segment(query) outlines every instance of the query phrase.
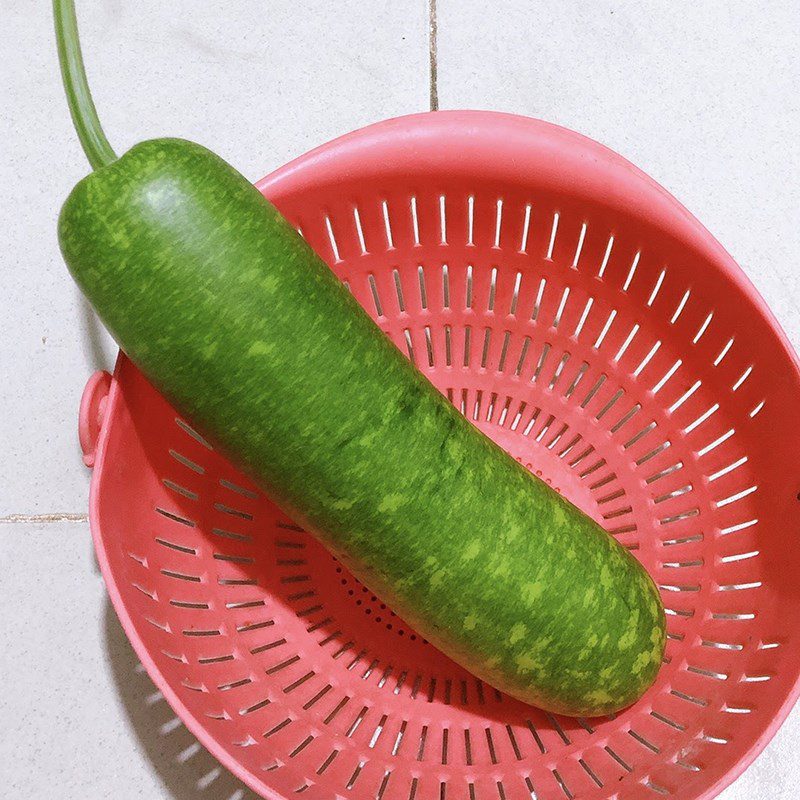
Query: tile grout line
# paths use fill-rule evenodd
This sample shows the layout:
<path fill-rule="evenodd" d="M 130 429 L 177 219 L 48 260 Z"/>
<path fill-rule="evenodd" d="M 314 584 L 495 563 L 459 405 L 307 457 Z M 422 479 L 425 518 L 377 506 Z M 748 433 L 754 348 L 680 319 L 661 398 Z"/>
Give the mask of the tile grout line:
<path fill-rule="evenodd" d="M 430 111 L 436 111 L 439 109 L 438 86 L 438 30 L 437 7 L 437 0 L 429 0 L 429 71 L 430 91 L 429 95 Z"/>
<path fill-rule="evenodd" d="M 31 523 L 83 522 L 87 522 L 89 518 L 88 514 L 76 513 L 54 513 L 50 514 L 37 514 L 32 515 L 26 514 L 12 514 L 4 516 L 0 516 L 0 524 Z"/>

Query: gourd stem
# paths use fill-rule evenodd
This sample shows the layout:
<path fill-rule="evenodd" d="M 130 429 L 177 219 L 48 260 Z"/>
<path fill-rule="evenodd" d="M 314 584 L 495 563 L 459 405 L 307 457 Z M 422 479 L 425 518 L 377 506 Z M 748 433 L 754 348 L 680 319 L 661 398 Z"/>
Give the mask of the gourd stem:
<path fill-rule="evenodd" d="M 93 169 L 97 169 L 114 161 L 117 157 L 103 132 L 89 88 L 83 62 L 78 34 L 74 0 L 53 0 L 53 7 L 59 60 L 63 82 L 74 126 L 84 151 Z"/>

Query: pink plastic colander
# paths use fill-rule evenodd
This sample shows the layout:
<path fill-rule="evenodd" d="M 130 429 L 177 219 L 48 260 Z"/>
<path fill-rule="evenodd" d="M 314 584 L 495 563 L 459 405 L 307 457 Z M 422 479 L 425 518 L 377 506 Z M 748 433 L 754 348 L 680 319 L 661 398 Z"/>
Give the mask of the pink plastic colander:
<path fill-rule="evenodd" d="M 392 339 L 476 426 L 598 520 L 642 561 L 662 588 L 669 624 L 668 652 L 657 683 L 640 702 L 613 718 L 567 719 L 507 699 L 428 645 L 203 441 L 121 355 L 113 378 L 99 372 L 87 385 L 81 408 L 81 439 L 88 465 L 94 464 L 90 514 L 98 557 L 115 608 L 144 666 L 187 726 L 221 762 L 265 798 L 373 798 L 377 800 L 518 800 L 711 798 L 738 775 L 762 748 L 791 708 L 800 686 L 800 548 L 798 544 L 798 478 L 800 371 L 788 343 L 752 285 L 710 234 L 666 192 L 620 157 L 577 134 L 531 119 L 483 112 L 437 112 L 380 123 L 319 148 L 257 184 L 294 223 Z"/>

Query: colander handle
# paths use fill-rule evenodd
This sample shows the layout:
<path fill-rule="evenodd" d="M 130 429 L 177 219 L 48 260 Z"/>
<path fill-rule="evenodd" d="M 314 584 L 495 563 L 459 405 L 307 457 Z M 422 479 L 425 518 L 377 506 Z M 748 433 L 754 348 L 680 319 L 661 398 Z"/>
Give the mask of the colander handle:
<path fill-rule="evenodd" d="M 78 428 L 80 445 L 83 453 L 83 460 L 87 467 L 94 467 L 97 445 L 102 429 L 108 395 L 110 391 L 112 378 L 108 372 L 100 370 L 96 372 L 90 377 L 85 386 L 80 403 Z"/>

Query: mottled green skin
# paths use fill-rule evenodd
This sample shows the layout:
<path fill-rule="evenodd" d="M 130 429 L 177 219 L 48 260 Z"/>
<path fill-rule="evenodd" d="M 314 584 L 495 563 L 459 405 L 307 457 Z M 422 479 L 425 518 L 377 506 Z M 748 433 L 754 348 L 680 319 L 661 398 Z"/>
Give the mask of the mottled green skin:
<path fill-rule="evenodd" d="M 588 715 L 615 711 L 636 700 L 655 678 L 665 643 L 664 614 L 656 587 L 634 558 L 593 522 L 532 475 L 466 421 L 393 346 L 330 271 L 280 215 L 238 172 L 202 147 L 178 140 L 157 140 L 139 144 L 119 160 L 81 181 L 67 200 L 58 223 L 62 251 L 75 278 L 126 353 L 184 415 L 339 556 L 356 575 L 437 646 L 487 682 L 523 700 L 557 712 Z"/>

